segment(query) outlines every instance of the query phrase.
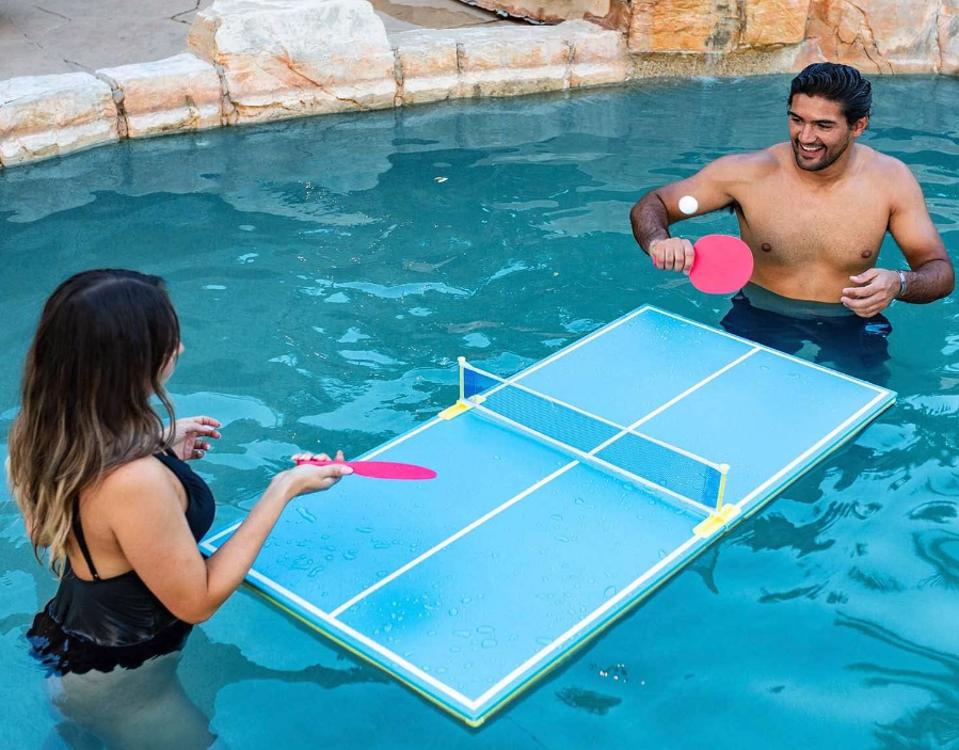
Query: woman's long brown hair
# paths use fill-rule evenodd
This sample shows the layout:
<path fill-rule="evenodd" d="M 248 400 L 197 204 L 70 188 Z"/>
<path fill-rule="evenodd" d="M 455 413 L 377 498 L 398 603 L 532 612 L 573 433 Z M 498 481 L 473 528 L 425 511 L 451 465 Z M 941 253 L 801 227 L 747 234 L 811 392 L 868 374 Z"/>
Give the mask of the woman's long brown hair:
<path fill-rule="evenodd" d="M 178 354 L 180 339 L 179 322 L 161 278 L 132 271 L 107 269 L 82 272 L 61 283 L 47 301 L 26 359 L 21 391 L 21 407 L 9 435 L 9 473 L 14 496 L 23 515 L 37 558 L 46 547 L 51 568 L 62 575 L 68 540 L 81 491 L 96 484 L 113 469 L 166 447 L 172 435 L 149 403 L 154 394 L 166 409 L 171 427 L 174 422 L 173 408 L 160 380 L 164 367 Z"/>

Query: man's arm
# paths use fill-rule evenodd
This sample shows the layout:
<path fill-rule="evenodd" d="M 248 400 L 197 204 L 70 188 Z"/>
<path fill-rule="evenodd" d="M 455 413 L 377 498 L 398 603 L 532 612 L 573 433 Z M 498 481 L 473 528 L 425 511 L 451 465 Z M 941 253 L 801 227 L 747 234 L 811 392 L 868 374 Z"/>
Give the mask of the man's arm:
<path fill-rule="evenodd" d="M 653 190 L 643 196 L 631 209 L 630 218 L 633 234 L 640 247 L 652 257 L 655 266 L 661 269 L 688 272 L 692 265 L 693 250 L 690 242 L 680 238 L 671 238 L 668 228 L 671 224 L 691 216 L 704 214 L 730 205 L 735 199 L 731 192 L 735 180 L 742 177 L 742 170 L 748 157 L 738 156 L 726 156 L 713 162 L 691 177 Z M 687 195 L 694 197 L 698 203 L 698 209 L 692 214 L 683 214 L 679 209 L 679 199 Z"/>
<path fill-rule="evenodd" d="M 909 169 L 897 160 L 889 170 L 888 180 L 894 191 L 888 229 L 900 248 L 911 270 L 904 273 L 906 285 L 903 290 L 898 272 L 886 269 L 874 268 L 850 279 L 859 286 L 844 289 L 842 301 L 860 316 L 867 317 L 877 314 L 896 298 L 913 303 L 928 303 L 949 295 L 954 290 L 954 269 L 943 242 L 929 215 L 921 188 Z"/>
<path fill-rule="evenodd" d="M 896 187 L 896 199 L 890 217 L 889 230 L 905 256 L 911 271 L 906 273 L 906 292 L 901 298 L 912 303 L 927 303 L 948 296 L 954 289 L 954 268 L 941 237 L 935 227 L 928 212 L 922 191 L 916 179 L 905 165 L 900 164 L 894 183 Z"/>

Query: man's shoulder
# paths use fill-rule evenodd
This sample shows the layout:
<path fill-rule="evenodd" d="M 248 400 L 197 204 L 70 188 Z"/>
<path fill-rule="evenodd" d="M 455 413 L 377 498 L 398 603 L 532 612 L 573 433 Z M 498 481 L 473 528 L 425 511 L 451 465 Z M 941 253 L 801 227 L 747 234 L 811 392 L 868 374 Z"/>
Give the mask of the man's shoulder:
<path fill-rule="evenodd" d="M 862 144 L 857 144 L 857 147 L 865 158 L 866 166 L 871 169 L 884 171 L 892 173 L 901 173 L 910 171 L 907 165 L 899 159 Z"/>
<path fill-rule="evenodd" d="M 716 160 L 710 165 L 717 173 L 732 179 L 743 179 L 754 180 L 778 170 L 782 158 L 778 151 L 781 144 L 757 151 L 726 155 Z"/>
<path fill-rule="evenodd" d="M 910 186 L 916 183 L 916 179 L 912 172 L 906 164 L 898 158 L 885 154 L 865 145 L 857 145 L 864 172 L 878 184 L 882 184 L 894 191 L 908 190 Z"/>

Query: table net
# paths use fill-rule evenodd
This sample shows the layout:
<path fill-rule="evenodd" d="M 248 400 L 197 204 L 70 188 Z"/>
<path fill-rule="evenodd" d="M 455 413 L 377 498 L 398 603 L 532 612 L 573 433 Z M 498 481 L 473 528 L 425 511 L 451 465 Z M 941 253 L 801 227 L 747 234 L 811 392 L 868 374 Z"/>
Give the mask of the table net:
<path fill-rule="evenodd" d="M 517 380 L 504 379 L 461 361 L 462 398 L 482 414 L 545 441 L 578 459 L 659 492 L 707 514 L 720 509 L 726 467 L 639 432 L 634 425 L 624 426 L 590 413 L 527 387 Z"/>

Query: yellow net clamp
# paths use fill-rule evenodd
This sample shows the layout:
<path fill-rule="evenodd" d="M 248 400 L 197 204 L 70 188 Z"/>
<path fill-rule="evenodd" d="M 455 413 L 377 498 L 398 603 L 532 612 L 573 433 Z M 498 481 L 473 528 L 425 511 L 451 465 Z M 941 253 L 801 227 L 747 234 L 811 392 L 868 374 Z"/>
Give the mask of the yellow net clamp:
<path fill-rule="evenodd" d="M 724 504 L 717 510 L 710 514 L 710 516 L 698 524 L 694 529 L 694 534 L 703 539 L 709 538 L 740 513 L 739 507 L 733 504 Z"/>
<path fill-rule="evenodd" d="M 457 401 L 456 403 L 440 412 L 438 415 L 439 418 L 445 420 L 449 420 L 467 411 L 472 408 L 472 404 L 462 401 Z"/>

